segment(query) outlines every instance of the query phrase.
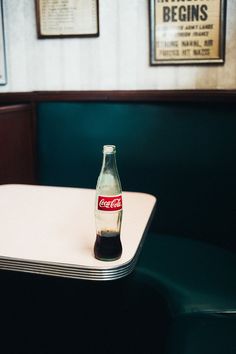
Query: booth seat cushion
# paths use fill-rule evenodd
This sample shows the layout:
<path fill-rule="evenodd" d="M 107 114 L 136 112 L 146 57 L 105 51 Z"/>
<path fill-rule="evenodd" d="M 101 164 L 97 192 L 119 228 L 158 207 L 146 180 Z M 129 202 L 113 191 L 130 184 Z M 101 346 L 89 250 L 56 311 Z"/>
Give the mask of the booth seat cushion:
<path fill-rule="evenodd" d="M 165 235 L 149 234 L 146 239 L 139 260 L 137 267 L 137 271 L 145 275 L 162 293 L 168 301 L 171 311 L 173 315 L 182 314 L 205 313 L 225 313 L 236 312 L 236 254 L 202 242 L 185 238 Z"/>
<path fill-rule="evenodd" d="M 181 316 L 177 318 L 172 322 L 171 327 L 170 334 L 167 341 L 168 347 L 167 353 L 170 354 L 236 354 L 236 317 L 233 315 L 214 315 L 209 316 L 205 315 L 188 315 L 186 316 Z"/>

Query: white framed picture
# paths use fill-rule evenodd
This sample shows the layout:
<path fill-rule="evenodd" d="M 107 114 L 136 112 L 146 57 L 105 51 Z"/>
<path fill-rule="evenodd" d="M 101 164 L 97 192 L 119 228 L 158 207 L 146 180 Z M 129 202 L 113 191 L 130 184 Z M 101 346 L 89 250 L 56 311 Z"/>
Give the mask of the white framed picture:
<path fill-rule="evenodd" d="M 6 63 L 5 46 L 4 25 L 3 14 L 3 9 L 2 0 L 0 0 L 0 85 L 4 85 L 7 83 L 6 70 Z"/>

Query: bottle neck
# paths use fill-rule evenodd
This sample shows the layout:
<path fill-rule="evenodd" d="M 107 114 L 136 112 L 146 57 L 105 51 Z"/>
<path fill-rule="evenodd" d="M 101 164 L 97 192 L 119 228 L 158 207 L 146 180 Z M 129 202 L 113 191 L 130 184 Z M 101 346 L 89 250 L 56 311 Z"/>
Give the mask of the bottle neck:
<path fill-rule="evenodd" d="M 117 172 L 116 157 L 116 153 L 114 152 L 110 153 L 106 153 L 104 152 L 103 156 L 103 160 L 102 169 L 104 173 L 111 173 L 111 172 L 115 173 Z"/>
<path fill-rule="evenodd" d="M 97 182 L 97 186 L 96 188 L 98 193 L 102 193 L 102 195 L 117 195 L 121 193 L 121 185 L 118 172 L 116 161 L 116 151 L 115 146 L 111 145 L 106 145 L 103 149 L 103 161 L 101 171 Z"/>

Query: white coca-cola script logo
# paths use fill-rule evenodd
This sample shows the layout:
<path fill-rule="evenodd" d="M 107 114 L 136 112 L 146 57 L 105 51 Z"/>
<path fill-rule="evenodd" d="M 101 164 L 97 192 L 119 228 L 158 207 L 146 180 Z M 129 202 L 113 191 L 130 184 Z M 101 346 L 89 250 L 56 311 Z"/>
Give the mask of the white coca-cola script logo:
<path fill-rule="evenodd" d="M 122 209 L 122 196 L 120 195 L 116 196 L 109 197 L 105 196 L 98 196 L 98 210 L 109 211 L 117 211 Z"/>

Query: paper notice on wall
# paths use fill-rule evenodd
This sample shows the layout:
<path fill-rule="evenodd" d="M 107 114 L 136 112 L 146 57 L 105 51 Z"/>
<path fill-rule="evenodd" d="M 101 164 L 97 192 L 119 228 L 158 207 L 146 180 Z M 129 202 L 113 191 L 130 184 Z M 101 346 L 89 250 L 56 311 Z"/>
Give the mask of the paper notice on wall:
<path fill-rule="evenodd" d="M 95 35 L 98 31 L 98 22 L 97 15 L 98 11 L 97 6 L 97 0 L 38 0 L 38 7 L 40 26 L 40 35 L 45 36 L 56 36 L 91 35 Z"/>

